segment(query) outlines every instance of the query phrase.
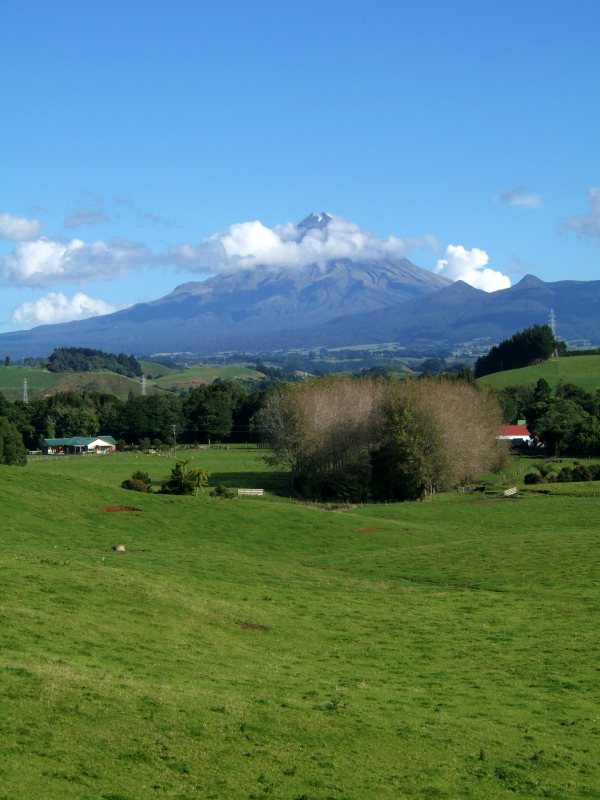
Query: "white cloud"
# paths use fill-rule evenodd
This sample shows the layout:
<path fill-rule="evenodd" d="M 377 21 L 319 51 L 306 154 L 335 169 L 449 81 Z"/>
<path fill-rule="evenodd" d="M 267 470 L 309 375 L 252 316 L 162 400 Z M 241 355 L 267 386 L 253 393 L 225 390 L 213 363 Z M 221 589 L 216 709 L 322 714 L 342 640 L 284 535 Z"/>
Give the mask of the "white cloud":
<path fill-rule="evenodd" d="M 600 240 L 600 187 L 590 187 L 587 192 L 588 200 L 590 207 L 589 213 L 574 216 L 564 221 L 563 226 L 568 229 L 575 231 L 581 237 Z"/>
<path fill-rule="evenodd" d="M 455 281 L 461 280 L 476 288 L 489 292 L 511 287 L 511 281 L 509 277 L 500 272 L 487 267 L 489 257 L 486 251 L 476 248 L 468 250 L 461 245 L 447 245 L 445 257 L 437 261 L 433 271 Z"/>
<path fill-rule="evenodd" d="M 496 198 L 496 201 L 501 204 L 516 207 L 536 208 L 542 205 L 543 201 L 542 195 L 538 193 L 529 191 L 526 187 L 520 186 L 516 186 L 505 191 Z"/>
<path fill-rule="evenodd" d="M 99 299 L 92 298 L 81 292 L 76 293 L 72 298 L 68 298 L 62 293 L 51 293 L 34 301 L 26 302 L 17 307 L 12 314 L 11 321 L 25 328 L 29 328 L 39 325 L 52 324 L 82 319 L 114 312 L 117 308 Z"/>
<path fill-rule="evenodd" d="M 41 222 L 36 219 L 30 219 L 22 217 L 17 217 L 7 213 L 0 213 L 0 239 L 3 239 L 16 242 L 33 240 L 39 236 L 41 232 Z"/>
<path fill-rule="evenodd" d="M 312 215 L 300 224 L 287 223 L 270 228 L 258 220 L 233 224 L 224 231 L 209 236 L 198 246 L 185 244 L 173 249 L 168 255 L 170 261 L 190 269 L 205 272 L 219 272 L 262 265 L 270 267 L 301 267 L 316 263 L 323 264 L 331 260 L 344 258 L 364 260 L 386 258 L 394 259 L 403 257 L 409 247 L 435 246 L 434 237 L 403 239 L 393 236 L 381 239 L 352 222 L 339 217 L 321 214 Z"/>
<path fill-rule="evenodd" d="M 143 265 L 150 260 L 149 252 L 142 246 L 125 240 L 115 239 L 108 241 L 98 241 L 88 244 L 79 239 L 62 242 L 42 237 L 34 241 L 24 242 L 18 245 L 13 252 L 0 258 L 0 277 L 6 282 L 15 285 L 38 287 L 50 286 L 70 281 L 81 282 L 96 279 L 112 279 Z"/>

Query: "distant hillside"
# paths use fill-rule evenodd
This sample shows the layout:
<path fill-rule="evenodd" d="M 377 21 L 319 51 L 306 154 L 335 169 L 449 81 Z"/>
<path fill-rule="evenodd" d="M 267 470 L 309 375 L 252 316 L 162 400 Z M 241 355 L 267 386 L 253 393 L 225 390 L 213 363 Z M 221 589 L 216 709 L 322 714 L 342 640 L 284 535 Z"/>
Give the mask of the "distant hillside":
<path fill-rule="evenodd" d="M 179 372 L 176 368 L 166 366 L 157 362 L 149 360 L 137 359 L 142 369 L 143 373 L 147 377 L 157 378 L 169 374 Z"/>
<path fill-rule="evenodd" d="M 28 399 L 32 400 L 41 395 L 52 394 L 61 391 L 82 390 L 84 389 L 112 394 L 123 400 L 127 399 L 130 393 L 139 394 L 141 390 L 140 380 L 119 375 L 111 371 L 54 373 L 39 368 L 29 367 L 1 367 L 0 372 L 0 390 L 9 401 L 21 400 L 23 396 L 23 380 L 27 380 Z M 147 393 L 154 393 L 164 391 L 147 383 Z"/>
<path fill-rule="evenodd" d="M 600 355 L 592 355 L 588 356 L 576 356 L 552 359 L 546 363 L 519 369 L 503 371 L 479 378 L 478 383 L 489 385 L 497 389 L 515 385 L 531 385 L 543 377 L 553 389 L 559 380 L 575 384 L 590 392 L 600 389 Z"/>
<path fill-rule="evenodd" d="M 191 367 L 182 371 L 172 371 L 153 380 L 152 384 L 163 389 L 176 390 L 185 389 L 214 382 L 216 379 L 225 380 L 260 380 L 264 378 L 264 374 L 242 365 L 232 364 L 223 366 L 207 366 Z"/>
<path fill-rule="evenodd" d="M 112 394 L 122 400 L 126 400 L 130 393 L 141 394 L 141 379 L 132 379 L 109 371 L 77 373 L 54 373 L 35 367 L 0 367 L 0 390 L 9 401 L 21 400 L 23 396 L 23 380 L 27 380 L 28 398 L 32 400 L 41 395 L 55 393 L 59 391 L 86 390 Z M 146 380 L 146 393 L 150 394 L 174 391 L 211 383 L 218 378 L 222 380 L 260 380 L 265 376 L 255 370 L 236 364 L 219 366 L 194 367 L 181 371 L 171 370 L 153 362 L 141 362 L 151 375 L 158 377 Z"/>

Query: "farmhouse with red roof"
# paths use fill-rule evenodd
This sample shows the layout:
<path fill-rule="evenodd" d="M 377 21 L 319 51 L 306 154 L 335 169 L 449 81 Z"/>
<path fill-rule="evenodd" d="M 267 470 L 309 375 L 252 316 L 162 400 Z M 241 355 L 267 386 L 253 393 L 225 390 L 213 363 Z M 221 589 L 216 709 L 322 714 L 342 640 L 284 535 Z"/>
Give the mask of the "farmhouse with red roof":
<path fill-rule="evenodd" d="M 533 440 L 530 432 L 526 424 L 518 424 L 514 425 L 503 425 L 499 427 L 497 437 L 498 439 L 507 440 L 513 443 L 520 443 L 531 444 Z"/>

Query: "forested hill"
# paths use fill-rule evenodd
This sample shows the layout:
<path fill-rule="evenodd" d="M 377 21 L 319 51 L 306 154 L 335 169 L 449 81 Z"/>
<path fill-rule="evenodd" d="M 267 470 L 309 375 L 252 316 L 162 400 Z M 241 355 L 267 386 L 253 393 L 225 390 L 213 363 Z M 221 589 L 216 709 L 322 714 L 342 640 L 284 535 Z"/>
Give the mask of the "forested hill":
<path fill-rule="evenodd" d="M 135 357 L 131 355 L 106 353 L 102 351 L 88 348 L 65 347 L 55 349 L 44 365 L 50 372 L 89 372 L 107 370 L 129 377 L 138 377 L 142 375 L 142 367 Z"/>

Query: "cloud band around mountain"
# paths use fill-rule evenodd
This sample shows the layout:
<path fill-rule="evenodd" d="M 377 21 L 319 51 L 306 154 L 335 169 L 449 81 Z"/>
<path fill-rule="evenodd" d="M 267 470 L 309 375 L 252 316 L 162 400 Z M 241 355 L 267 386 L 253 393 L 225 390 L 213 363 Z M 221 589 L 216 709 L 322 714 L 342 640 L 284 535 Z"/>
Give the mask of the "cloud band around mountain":
<path fill-rule="evenodd" d="M 444 258 L 438 260 L 433 271 L 455 281 L 461 280 L 474 287 L 489 292 L 508 288 L 512 285 L 510 278 L 499 271 L 487 267 L 489 257 L 486 251 L 478 248 L 467 249 L 461 245 L 447 245 Z"/>
<path fill-rule="evenodd" d="M 436 244 L 434 236 L 406 239 L 392 236 L 382 240 L 358 225 L 341 217 L 320 214 L 313 215 L 300 224 L 287 223 L 270 228 L 258 220 L 233 224 L 224 231 L 209 236 L 196 246 L 187 244 L 176 247 L 169 254 L 172 261 L 191 270 L 203 272 L 221 272 L 253 267 L 259 265 L 275 268 L 282 267 L 304 267 L 310 264 L 324 264 L 330 260 L 346 258 L 355 260 L 388 259 L 402 258 L 409 248 L 422 246 L 431 247 Z"/>

